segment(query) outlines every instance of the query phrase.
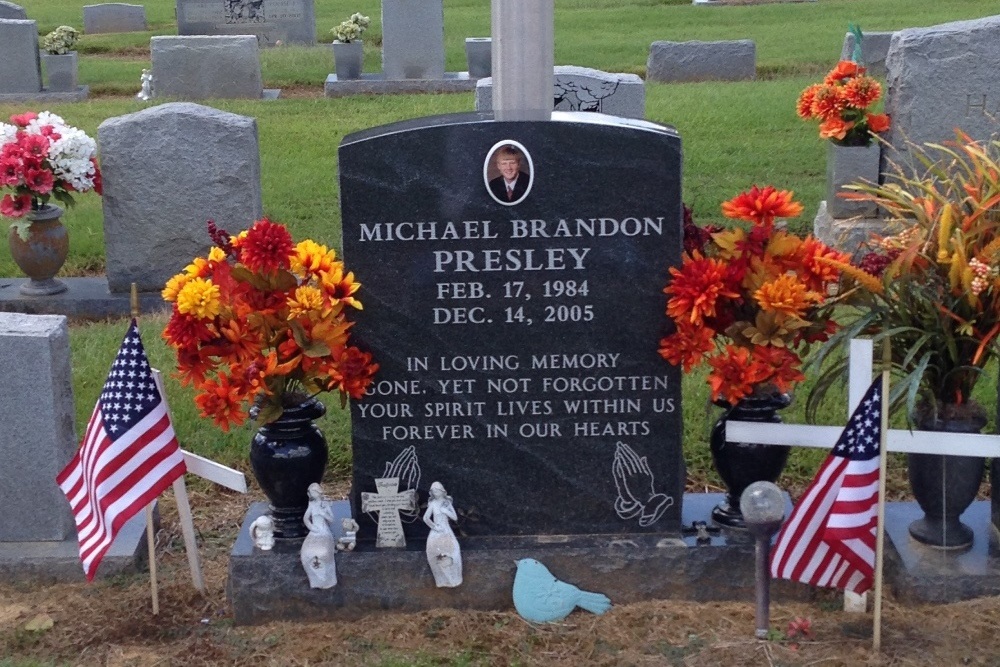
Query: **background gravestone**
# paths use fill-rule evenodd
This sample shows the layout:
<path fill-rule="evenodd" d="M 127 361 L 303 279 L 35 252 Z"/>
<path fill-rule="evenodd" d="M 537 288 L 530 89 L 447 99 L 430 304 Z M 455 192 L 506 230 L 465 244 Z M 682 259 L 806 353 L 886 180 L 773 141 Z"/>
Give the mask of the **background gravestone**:
<path fill-rule="evenodd" d="M 680 139 L 674 132 L 650 123 L 577 113 L 558 114 L 555 122 L 494 122 L 472 113 L 411 121 L 347 136 L 339 151 L 345 261 L 364 286 L 354 335 L 381 366 L 366 400 L 352 403 L 354 467 L 352 499 L 364 536 L 373 536 L 375 523 L 360 510 L 360 492 L 375 490 L 374 479 L 394 472 L 424 497 L 432 481 L 441 481 L 455 499 L 461 535 L 529 535 L 661 532 L 679 528 L 683 481 L 679 370 L 660 359 L 656 347 L 666 328 L 664 287 L 670 266 L 679 262 L 681 244 Z M 497 175 L 487 157 L 498 144 L 514 141 L 525 148 L 532 183 L 523 199 L 511 206 L 494 199 L 485 181 Z M 410 538 L 427 532 L 420 521 L 405 525 Z"/>
<path fill-rule="evenodd" d="M 94 5 L 87 5 L 83 7 L 84 30 L 85 34 L 111 33 L 145 31 L 147 27 L 145 9 L 144 5 L 139 5 L 120 3 L 106 3 Z"/>
<path fill-rule="evenodd" d="M 862 58 L 868 74 L 877 77 L 885 77 L 887 73 L 885 61 L 894 32 L 863 32 L 862 47 Z M 847 32 L 844 39 L 840 60 L 851 60 L 853 55 L 855 40 L 853 33 Z"/>
<path fill-rule="evenodd" d="M 133 280 L 142 291 L 158 290 L 197 255 L 204 255 L 211 244 L 205 225 L 209 219 L 233 233 L 246 229 L 262 215 L 258 137 L 256 120 L 190 103 L 169 103 L 103 121 L 98 129 L 104 189 L 103 203 L 108 283 L 112 292 L 125 292 Z"/>
<path fill-rule="evenodd" d="M 0 70 L 0 94 L 13 93 L 39 93 L 42 89 L 38 40 L 37 22 L 31 20 L 0 19 L 0 63 L 4 63 Z"/>
<path fill-rule="evenodd" d="M 158 36 L 150 38 L 153 81 L 153 94 L 155 98 L 169 97 L 193 100 L 216 98 L 239 98 L 260 99 L 264 94 L 257 39 L 250 35 L 232 36 Z"/>
<path fill-rule="evenodd" d="M 442 79 L 445 75 L 443 0 L 382 0 L 382 28 L 383 32 L 382 61 L 384 77 L 389 80 L 416 79 Z"/>
<path fill-rule="evenodd" d="M 691 82 L 712 80 L 735 81 L 756 79 L 756 56 L 755 43 L 751 40 L 735 40 L 710 42 L 694 41 L 680 42 L 660 41 L 652 42 L 647 62 L 647 81 L 662 82 Z"/>
<path fill-rule="evenodd" d="M 554 111 L 590 111 L 631 118 L 645 118 L 645 84 L 637 74 L 610 73 L 594 69 L 576 66 L 554 66 Z M 476 83 L 476 112 L 491 112 L 493 92 L 492 77 L 485 77 Z"/>
<path fill-rule="evenodd" d="M 1000 131 L 1000 69 L 996 66 L 1000 53 L 1000 15 L 984 18 L 894 32 L 886 60 L 888 88 L 884 110 L 892 117 L 892 124 L 885 138 L 894 150 L 883 150 L 883 172 L 887 166 L 887 160 L 906 161 L 906 139 L 916 144 L 954 140 L 956 127 L 978 140 L 986 140 Z"/>
<path fill-rule="evenodd" d="M 176 16 L 179 35 L 255 35 L 262 46 L 274 46 L 279 42 L 311 45 L 316 43 L 316 26 L 314 0 L 176 0 Z"/>
<path fill-rule="evenodd" d="M 72 457 L 76 447 L 68 329 L 66 317 L 55 315 L 30 315 L 15 313 L 0 313 L 0 415 L 0 502 L 0 542 L 60 541 L 73 534 L 74 523 L 65 497 L 55 482 L 55 477 Z"/>
<path fill-rule="evenodd" d="M 20 6 L 6 0 L 0 0 L 0 19 L 27 20 L 27 15 L 24 9 Z"/>

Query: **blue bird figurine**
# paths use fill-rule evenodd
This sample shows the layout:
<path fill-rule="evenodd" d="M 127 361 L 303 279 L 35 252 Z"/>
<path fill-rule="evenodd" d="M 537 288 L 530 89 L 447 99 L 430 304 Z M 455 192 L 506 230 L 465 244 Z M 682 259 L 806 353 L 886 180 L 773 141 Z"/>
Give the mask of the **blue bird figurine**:
<path fill-rule="evenodd" d="M 568 616 L 577 606 L 596 614 L 602 614 L 612 607 L 610 599 L 603 594 L 583 591 L 576 586 L 559 580 L 541 563 L 533 559 L 522 559 L 517 562 L 517 569 L 513 586 L 513 600 L 516 611 L 527 621 L 535 623 L 549 623 L 559 621 Z"/>

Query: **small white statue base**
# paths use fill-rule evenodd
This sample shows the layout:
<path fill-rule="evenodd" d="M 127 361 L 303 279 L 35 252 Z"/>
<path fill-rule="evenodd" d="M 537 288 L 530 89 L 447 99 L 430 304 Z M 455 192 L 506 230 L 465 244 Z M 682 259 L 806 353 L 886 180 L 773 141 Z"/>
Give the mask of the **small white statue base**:
<path fill-rule="evenodd" d="M 319 484 L 314 483 L 308 487 L 309 505 L 303 517 L 303 523 L 310 532 L 303 541 L 300 557 L 312 588 L 326 589 L 335 586 L 337 582 L 335 558 L 336 544 L 331 530 L 334 519 L 332 504 L 323 494 Z"/>
<path fill-rule="evenodd" d="M 450 521 L 458 521 L 452 500 L 441 483 L 435 481 L 430 488 L 430 498 L 423 519 L 430 529 L 426 544 L 426 555 L 437 587 L 457 587 L 463 583 L 462 564 L 460 547 L 450 525 Z"/>
<path fill-rule="evenodd" d="M 339 538 L 336 546 L 338 551 L 353 551 L 356 546 L 356 535 L 360 525 L 352 518 L 345 518 L 342 522 L 343 535 Z"/>
<path fill-rule="evenodd" d="M 249 529 L 249 533 L 256 546 L 263 551 L 271 550 L 274 546 L 275 542 L 273 521 L 269 515 L 262 515 L 252 522 Z"/>

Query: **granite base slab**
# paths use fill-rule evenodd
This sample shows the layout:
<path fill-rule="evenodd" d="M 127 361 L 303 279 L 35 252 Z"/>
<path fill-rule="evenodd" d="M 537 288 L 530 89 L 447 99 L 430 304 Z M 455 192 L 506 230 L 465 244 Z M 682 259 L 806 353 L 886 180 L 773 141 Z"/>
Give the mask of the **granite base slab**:
<path fill-rule="evenodd" d="M 754 604 L 754 551 L 752 539 L 744 532 L 724 529 L 701 545 L 693 535 L 670 534 L 461 538 L 464 582 L 458 588 L 436 588 L 424 554 L 424 544 L 411 544 L 404 550 L 375 550 L 372 544 L 359 543 L 356 550 L 336 554 L 338 584 L 329 590 L 311 589 L 298 557 L 301 541 L 280 541 L 272 551 L 256 550 L 248 534 L 249 524 L 266 510 L 266 502 L 251 505 L 231 554 L 227 591 L 237 624 L 253 624 L 281 620 L 315 620 L 359 617 L 382 610 L 416 611 L 442 607 L 499 611 L 512 608 L 511 591 L 517 559 L 529 557 L 540 559 L 559 578 L 589 590 L 604 592 L 617 604 L 653 599 L 742 600 Z M 723 499 L 722 494 L 694 494 L 685 497 L 683 519 L 686 526 L 695 520 L 708 521 L 712 508 Z M 807 599 L 813 592 L 805 586 L 779 581 L 773 583 L 772 594 L 778 599 Z M 334 508 L 336 530 L 350 511 L 348 501 L 337 501 Z"/>
<path fill-rule="evenodd" d="M 79 553 L 79 544 L 75 532 L 71 537 L 60 542 L 0 542 L 0 579 L 10 582 L 27 582 L 44 584 L 81 582 L 85 580 Z M 139 513 L 124 525 L 101 562 L 96 576 L 100 579 L 139 571 L 147 560 L 146 523 L 146 512 Z"/>
<path fill-rule="evenodd" d="M 890 229 L 889 221 L 880 217 L 857 217 L 838 219 L 834 218 L 829 214 L 826 200 L 820 202 L 813 226 L 813 233 L 815 237 L 827 245 L 849 254 L 858 259 L 866 244 L 871 238 L 873 234 L 883 235 L 889 233 Z"/>
<path fill-rule="evenodd" d="M 17 102 L 36 102 L 47 103 L 51 102 L 55 103 L 62 102 L 79 102 L 84 101 L 88 98 L 89 92 L 89 86 L 79 86 L 76 90 L 72 91 L 58 92 L 45 89 L 39 92 L 33 93 L 0 93 L 0 103 Z"/>
<path fill-rule="evenodd" d="M 339 80 L 335 73 L 328 75 L 324 87 L 325 97 L 332 98 L 363 94 L 393 94 L 470 92 L 475 90 L 478 79 L 469 77 L 468 72 L 446 72 L 444 79 L 422 79 L 388 80 L 380 73 L 363 74 L 360 79 Z"/>
<path fill-rule="evenodd" d="M 83 277 L 79 278 L 58 278 L 69 287 L 62 293 L 46 296 L 27 296 L 20 293 L 20 286 L 28 282 L 28 278 L 0 278 L 0 312 L 17 312 L 33 314 L 59 314 L 78 319 L 97 320 L 130 314 L 131 310 L 129 293 L 110 293 L 106 277 Z M 168 309 L 169 305 L 162 298 L 159 292 L 140 292 L 139 297 L 141 312 L 145 314 Z"/>
<path fill-rule="evenodd" d="M 913 602 L 944 603 L 989 596 L 1000 595 L 1000 549 L 992 522 L 989 501 L 975 501 L 960 519 L 975 532 L 973 546 L 964 550 L 949 550 L 937 549 L 918 542 L 909 535 L 908 526 L 914 521 L 923 517 L 923 513 L 915 502 L 903 503 L 888 503 L 886 509 L 887 556 L 885 574 L 887 582 L 897 599 Z"/>

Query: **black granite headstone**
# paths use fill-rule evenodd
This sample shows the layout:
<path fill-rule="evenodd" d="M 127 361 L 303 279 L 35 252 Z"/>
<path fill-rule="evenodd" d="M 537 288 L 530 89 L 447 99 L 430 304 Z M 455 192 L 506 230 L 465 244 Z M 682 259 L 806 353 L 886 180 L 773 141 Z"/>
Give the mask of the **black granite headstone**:
<path fill-rule="evenodd" d="M 663 532 L 679 528 L 684 475 L 681 441 L 680 373 L 660 358 L 656 348 L 667 327 L 663 288 L 681 253 L 681 142 L 674 130 L 653 124 L 592 114 L 556 114 L 552 122 L 497 122 L 479 114 L 461 114 L 400 123 L 350 135 L 341 144 L 339 156 L 345 261 L 363 285 L 353 338 L 382 365 L 365 400 L 353 403 L 353 513 L 360 518 L 362 538 L 373 538 L 376 524 L 360 510 L 360 492 L 375 490 L 375 477 L 400 477 L 400 489 L 416 488 L 423 502 L 431 482 L 440 481 L 454 498 L 460 535 L 564 535 Z M 513 146 L 522 174 L 507 174 L 513 188 L 509 194 L 498 166 Z M 427 533 L 417 513 L 405 527 L 409 538 Z"/>

